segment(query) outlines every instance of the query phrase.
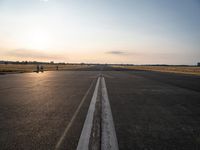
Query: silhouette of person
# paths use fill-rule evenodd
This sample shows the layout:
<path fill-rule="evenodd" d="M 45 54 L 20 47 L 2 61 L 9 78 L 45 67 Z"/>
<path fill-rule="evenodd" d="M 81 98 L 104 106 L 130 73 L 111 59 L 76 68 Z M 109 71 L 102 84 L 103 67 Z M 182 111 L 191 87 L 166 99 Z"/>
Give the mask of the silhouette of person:
<path fill-rule="evenodd" d="M 40 69 L 42 73 L 44 71 L 44 67 L 41 65 Z"/>
<path fill-rule="evenodd" d="M 41 66 L 37 65 L 37 71 L 35 72 L 39 73 L 40 69 L 40 67 Z"/>

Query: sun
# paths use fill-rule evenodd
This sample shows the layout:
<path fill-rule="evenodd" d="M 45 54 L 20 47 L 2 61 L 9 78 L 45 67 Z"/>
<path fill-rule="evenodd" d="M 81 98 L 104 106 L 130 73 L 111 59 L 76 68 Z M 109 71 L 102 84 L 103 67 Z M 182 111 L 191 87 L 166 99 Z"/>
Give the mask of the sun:
<path fill-rule="evenodd" d="M 48 34 L 41 31 L 34 31 L 36 32 L 32 32 L 28 38 L 27 41 L 27 47 L 34 49 L 41 49 L 39 50 L 43 49 L 47 49 L 49 47 L 50 41 Z"/>
<path fill-rule="evenodd" d="M 32 30 L 27 37 L 26 41 L 28 42 L 26 44 L 28 45 L 25 47 L 33 49 L 44 50 L 49 48 L 50 44 L 51 43 L 49 34 L 46 31 L 37 29 L 38 30 Z"/>
<path fill-rule="evenodd" d="M 51 37 L 48 32 L 43 29 L 31 29 L 33 30 L 29 30 L 23 37 L 23 41 L 22 41 L 25 48 L 29 49 L 42 50 L 48 50 L 46 49 L 50 48 L 50 44 L 52 43 L 51 38 Z"/>

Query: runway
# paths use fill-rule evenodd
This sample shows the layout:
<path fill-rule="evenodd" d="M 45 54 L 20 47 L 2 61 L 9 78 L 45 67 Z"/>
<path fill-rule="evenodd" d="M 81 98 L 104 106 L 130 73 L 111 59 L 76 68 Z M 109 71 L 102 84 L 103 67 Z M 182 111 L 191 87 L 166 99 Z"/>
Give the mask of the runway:
<path fill-rule="evenodd" d="M 150 149 L 158 150 L 161 149 L 186 149 L 195 150 L 200 148 L 200 89 L 200 77 L 196 76 L 177 74 L 140 71 L 117 70 L 110 67 L 100 66 L 89 70 L 73 71 L 52 71 L 41 73 L 31 73 L 8 75 L 0 75 L 0 146 L 2 150 L 11 149 L 31 149 L 44 150 L 42 149 L 54 150 L 58 144 L 58 149 L 62 149 L 73 150 L 77 148 L 84 125 L 95 89 L 99 75 L 104 77 L 107 90 L 107 94 L 110 104 L 111 112 L 116 133 L 119 149 L 126 150 L 139 149 L 137 150 Z M 102 117 L 102 112 L 101 112 L 93 118 Z"/>
<path fill-rule="evenodd" d="M 183 76 L 164 73 L 164 74 L 152 72 L 119 72 L 118 73 L 110 72 L 108 74 L 113 76 L 113 78 L 107 78 L 106 81 L 115 125 L 120 149 L 127 150 L 138 149 L 136 150 L 149 149 L 156 150 L 165 149 L 198 150 L 200 145 L 199 139 L 200 135 L 200 94 L 197 87 L 199 86 L 200 80 L 196 77 L 184 76 L 184 81 L 180 82 Z"/>
<path fill-rule="evenodd" d="M 93 91 L 93 90 L 97 76 L 97 72 L 47 72 L 39 74 L 33 73 L 0 76 L 0 99 L 1 97 L 0 106 L 0 145 L 1 149 L 54 149 L 74 114 L 77 108 L 84 96 L 86 97 L 78 115 L 73 123 L 73 127 L 68 132 L 61 146 L 65 149 L 75 149 L 78 141 L 81 130 Z M 87 95 L 85 95 L 90 86 L 92 87 Z"/>

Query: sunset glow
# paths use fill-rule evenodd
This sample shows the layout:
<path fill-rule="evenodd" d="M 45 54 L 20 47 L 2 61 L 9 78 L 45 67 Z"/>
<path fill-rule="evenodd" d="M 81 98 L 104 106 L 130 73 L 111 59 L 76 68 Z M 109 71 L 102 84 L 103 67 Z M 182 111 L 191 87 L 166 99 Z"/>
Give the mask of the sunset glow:
<path fill-rule="evenodd" d="M 21 38 L 21 42 L 20 39 L 19 41 L 21 44 L 22 45 L 28 49 L 46 50 L 49 48 L 52 42 L 48 33 L 43 30 L 38 29 L 34 29 L 32 30 L 31 30 L 20 37 L 19 39 Z"/>
<path fill-rule="evenodd" d="M 137 0 L 131 1 L 109 1 L 105 0 L 95 1 L 84 1 L 80 0 L 76 1 L 50 0 L 0 0 L 0 22 L 1 26 L 0 31 L 0 51 L 1 59 L 12 60 L 25 60 L 29 59 L 34 60 L 50 60 L 70 62 L 111 63 L 124 63 L 147 64 L 151 63 L 174 64 L 196 64 L 200 59 L 200 21 L 199 17 L 200 11 L 200 3 L 195 0 L 188 1 L 186 0 L 165 1 L 147 0 L 141 1 Z M 31 54 L 26 57 L 23 55 L 21 50 L 25 50 Z"/>

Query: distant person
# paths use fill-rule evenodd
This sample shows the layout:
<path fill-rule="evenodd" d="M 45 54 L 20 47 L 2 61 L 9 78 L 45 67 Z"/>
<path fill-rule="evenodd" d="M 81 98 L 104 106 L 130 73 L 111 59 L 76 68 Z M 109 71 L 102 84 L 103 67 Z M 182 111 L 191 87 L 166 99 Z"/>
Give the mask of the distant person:
<path fill-rule="evenodd" d="M 41 65 L 40 69 L 42 73 L 44 71 L 44 67 Z"/>
<path fill-rule="evenodd" d="M 58 66 L 56 66 L 56 70 L 58 70 Z"/>
<path fill-rule="evenodd" d="M 40 69 L 40 67 L 41 66 L 37 65 L 37 71 L 35 72 L 39 73 Z"/>

